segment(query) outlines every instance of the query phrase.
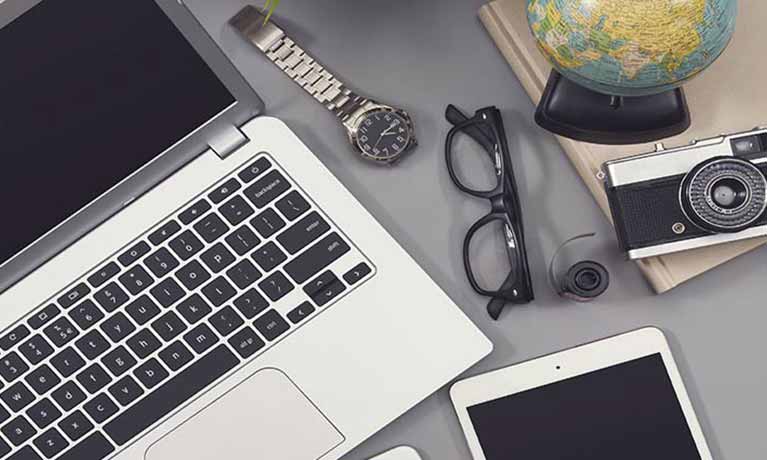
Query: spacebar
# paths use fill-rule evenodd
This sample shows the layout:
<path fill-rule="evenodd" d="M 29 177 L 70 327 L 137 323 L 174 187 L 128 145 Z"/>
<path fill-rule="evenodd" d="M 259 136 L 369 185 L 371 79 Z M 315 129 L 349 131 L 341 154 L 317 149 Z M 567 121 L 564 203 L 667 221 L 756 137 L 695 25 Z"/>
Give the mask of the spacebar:
<path fill-rule="evenodd" d="M 221 345 L 196 362 L 113 420 L 104 426 L 104 431 L 119 445 L 123 445 L 175 409 L 233 368 L 239 363 L 239 359 L 224 345 Z"/>

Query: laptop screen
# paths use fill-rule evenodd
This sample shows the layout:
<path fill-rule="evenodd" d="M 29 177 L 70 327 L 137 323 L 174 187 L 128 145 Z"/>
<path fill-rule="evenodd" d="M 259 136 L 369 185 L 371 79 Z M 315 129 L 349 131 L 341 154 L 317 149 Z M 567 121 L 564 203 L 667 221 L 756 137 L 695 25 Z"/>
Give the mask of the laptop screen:
<path fill-rule="evenodd" d="M 0 216 L 0 265 L 236 101 L 153 0 L 134 0 L 119 2 L 100 0 L 45 0 L 0 30 Z"/>

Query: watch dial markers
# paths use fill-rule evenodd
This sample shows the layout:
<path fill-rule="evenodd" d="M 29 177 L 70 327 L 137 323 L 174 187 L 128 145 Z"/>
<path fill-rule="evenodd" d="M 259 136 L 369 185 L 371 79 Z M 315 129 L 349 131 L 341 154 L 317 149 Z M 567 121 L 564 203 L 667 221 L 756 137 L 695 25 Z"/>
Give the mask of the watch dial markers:
<path fill-rule="evenodd" d="M 368 114 L 362 122 L 358 131 L 357 142 L 364 154 L 379 160 L 385 161 L 394 159 L 403 153 L 410 143 L 411 135 L 408 121 L 402 115 L 390 111 L 380 110 Z"/>

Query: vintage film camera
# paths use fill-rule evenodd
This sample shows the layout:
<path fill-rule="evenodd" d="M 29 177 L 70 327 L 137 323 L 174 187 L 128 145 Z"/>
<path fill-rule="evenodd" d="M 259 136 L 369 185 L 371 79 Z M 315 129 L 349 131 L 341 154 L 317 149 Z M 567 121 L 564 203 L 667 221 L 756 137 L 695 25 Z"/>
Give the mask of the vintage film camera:
<path fill-rule="evenodd" d="M 689 146 L 669 149 L 658 143 L 655 152 L 604 163 L 605 187 L 620 245 L 627 252 L 630 259 L 638 259 L 767 235 L 767 133 L 767 128 L 758 128 L 753 131 L 692 142 Z"/>

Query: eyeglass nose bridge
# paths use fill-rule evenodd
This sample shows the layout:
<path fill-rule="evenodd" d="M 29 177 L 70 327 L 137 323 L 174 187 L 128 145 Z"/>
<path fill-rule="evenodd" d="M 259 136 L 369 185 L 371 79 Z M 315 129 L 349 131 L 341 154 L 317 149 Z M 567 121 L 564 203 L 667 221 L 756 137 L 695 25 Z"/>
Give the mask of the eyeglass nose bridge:
<path fill-rule="evenodd" d="M 506 212 L 505 198 L 503 193 L 500 193 L 490 197 L 489 199 L 491 203 L 491 212 L 494 214 L 501 214 Z"/>

